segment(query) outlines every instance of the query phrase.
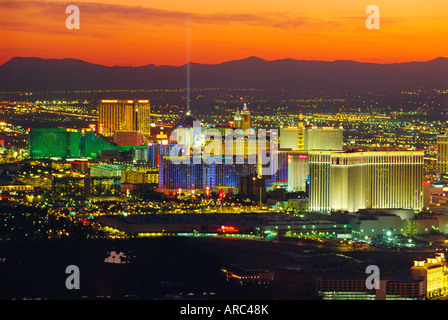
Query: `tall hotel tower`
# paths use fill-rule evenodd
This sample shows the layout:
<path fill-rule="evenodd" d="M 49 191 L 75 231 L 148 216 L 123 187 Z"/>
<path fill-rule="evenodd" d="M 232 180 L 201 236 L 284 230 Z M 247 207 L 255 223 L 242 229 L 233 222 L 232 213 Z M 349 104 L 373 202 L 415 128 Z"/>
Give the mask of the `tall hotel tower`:
<path fill-rule="evenodd" d="M 317 211 L 328 212 L 332 210 L 337 211 L 343 211 L 356 212 L 361 209 L 378 209 L 395 208 L 420 210 L 423 206 L 423 179 L 424 153 L 411 151 L 361 152 L 348 153 L 344 152 L 309 151 L 310 163 L 310 191 L 309 206 L 311 211 Z"/>
<path fill-rule="evenodd" d="M 304 131 L 303 116 L 304 115 L 300 114 L 298 123 L 297 146 L 297 151 L 291 151 L 288 155 L 288 179 L 287 192 L 294 192 L 298 191 L 305 192 L 306 190 L 306 180 L 309 173 L 309 165 L 307 151 L 304 150 Z"/>
<path fill-rule="evenodd" d="M 141 132 L 144 142 L 149 142 L 150 132 L 150 105 L 149 100 L 106 100 L 100 100 L 98 111 L 99 113 L 98 124 L 98 132 L 107 137 L 112 137 L 116 131 L 134 131 Z"/>
<path fill-rule="evenodd" d="M 251 116 L 246 104 L 245 102 L 242 110 L 241 113 L 238 107 L 234 118 L 234 128 L 240 128 L 244 130 L 247 130 L 251 128 Z"/>
<path fill-rule="evenodd" d="M 448 173 L 448 135 L 446 134 L 444 135 L 438 135 L 437 138 L 437 172 L 440 176 L 440 174 Z"/>
<path fill-rule="evenodd" d="M 248 104 L 244 103 L 243 110 L 241 111 L 242 125 L 243 130 L 247 130 L 251 128 L 251 117 L 250 112 L 247 107 L 247 105 Z"/>

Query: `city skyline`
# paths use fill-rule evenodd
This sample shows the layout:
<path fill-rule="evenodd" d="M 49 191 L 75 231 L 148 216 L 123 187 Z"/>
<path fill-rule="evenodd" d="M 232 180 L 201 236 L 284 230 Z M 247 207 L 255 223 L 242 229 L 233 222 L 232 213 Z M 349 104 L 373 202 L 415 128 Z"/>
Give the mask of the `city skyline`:
<path fill-rule="evenodd" d="M 80 29 L 70 30 L 66 28 L 65 22 L 69 14 L 65 13 L 67 3 L 60 1 L 0 1 L 5 18 L 2 24 L 3 42 L 1 46 L 0 65 L 17 56 L 34 56 L 59 59 L 68 57 L 111 66 L 138 66 L 150 64 L 179 66 L 189 62 L 213 64 L 255 56 L 268 60 L 286 59 L 331 61 L 340 60 L 352 60 L 361 62 L 392 63 L 429 60 L 448 56 L 448 48 L 445 40 L 448 28 L 444 13 L 448 9 L 445 1 L 441 0 L 419 3 L 377 1 L 375 5 L 380 9 L 380 29 L 369 30 L 365 24 L 367 16 L 366 9 L 369 4 L 361 4 L 351 0 L 334 3 L 327 1 L 316 3 L 282 1 L 258 3 L 251 1 L 243 2 L 209 3 L 205 1 L 189 1 L 152 2 L 150 6 L 143 1 L 136 0 L 123 4 L 118 1 L 110 0 L 93 2 L 80 1 L 76 3 L 80 11 Z"/>
<path fill-rule="evenodd" d="M 0 57 L 0 300 L 177 300 L 177 305 L 161 305 L 162 312 L 177 314 L 268 314 L 276 316 L 279 300 L 293 301 L 291 312 L 296 312 L 298 300 L 448 300 L 448 41 L 447 0 L 361 2 L 354 0 L 304 2 L 287 0 L 246 1 L 164 0 L 82 0 L 72 3 L 56 0 L 0 0 L 2 14 Z"/>

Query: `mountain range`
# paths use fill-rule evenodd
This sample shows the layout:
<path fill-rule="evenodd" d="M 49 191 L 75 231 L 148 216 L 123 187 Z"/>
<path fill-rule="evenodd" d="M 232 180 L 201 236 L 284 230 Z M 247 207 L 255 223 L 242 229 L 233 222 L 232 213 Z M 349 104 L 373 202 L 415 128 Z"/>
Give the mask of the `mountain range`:
<path fill-rule="evenodd" d="M 190 63 L 182 66 L 157 66 L 153 64 L 135 67 L 125 66 L 105 66 L 71 58 L 61 59 L 45 59 L 33 57 L 15 57 L 0 66 L 0 91 L 11 91 L 74 90 L 133 89 L 140 90 L 163 89 L 179 89 L 187 87 L 187 70 L 190 75 L 189 82 L 191 88 L 242 88 L 299 90 L 314 93 L 332 93 L 393 92 L 405 90 L 428 89 L 448 89 L 448 58 L 438 58 L 423 62 L 411 62 L 387 64 L 367 63 L 346 60 L 328 61 L 299 60 L 287 59 L 269 61 L 255 57 L 215 64 Z"/>

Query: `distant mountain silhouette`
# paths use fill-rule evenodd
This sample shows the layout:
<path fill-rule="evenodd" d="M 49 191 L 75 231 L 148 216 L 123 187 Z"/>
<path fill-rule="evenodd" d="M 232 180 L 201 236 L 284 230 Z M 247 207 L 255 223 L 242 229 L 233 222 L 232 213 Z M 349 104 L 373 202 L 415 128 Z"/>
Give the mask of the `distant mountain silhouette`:
<path fill-rule="evenodd" d="M 439 58 L 425 62 L 414 62 L 387 64 L 365 63 L 341 60 L 331 62 L 321 61 L 310 61 L 287 59 L 268 61 L 255 57 L 250 57 L 245 59 L 226 62 L 213 65 L 190 63 L 191 77 L 191 88 L 217 87 L 222 88 L 249 88 L 306 90 L 313 93 L 322 92 L 334 93 L 339 92 L 386 92 L 424 88 L 448 89 L 448 58 Z M 44 59 L 32 57 L 15 57 L 0 66 L 0 90 L 47 90 L 118 89 L 163 89 L 186 88 L 186 66 L 158 66 L 151 64 L 136 67 L 122 66 L 109 67 L 74 59 Z"/>

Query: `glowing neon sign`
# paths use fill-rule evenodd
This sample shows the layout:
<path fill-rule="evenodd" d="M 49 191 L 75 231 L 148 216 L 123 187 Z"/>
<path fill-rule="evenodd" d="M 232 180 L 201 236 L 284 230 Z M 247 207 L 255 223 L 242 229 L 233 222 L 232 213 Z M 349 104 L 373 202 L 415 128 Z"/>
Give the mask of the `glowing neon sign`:
<path fill-rule="evenodd" d="M 221 228 L 218 228 L 218 232 L 224 232 L 235 233 L 239 231 L 234 227 L 232 226 L 221 226 Z"/>

